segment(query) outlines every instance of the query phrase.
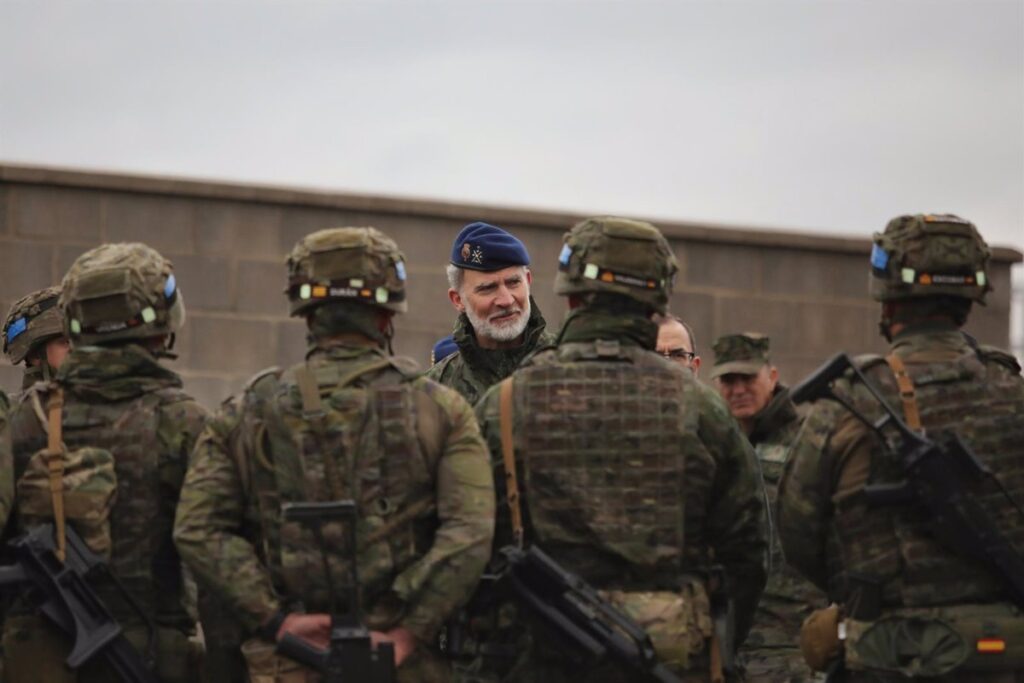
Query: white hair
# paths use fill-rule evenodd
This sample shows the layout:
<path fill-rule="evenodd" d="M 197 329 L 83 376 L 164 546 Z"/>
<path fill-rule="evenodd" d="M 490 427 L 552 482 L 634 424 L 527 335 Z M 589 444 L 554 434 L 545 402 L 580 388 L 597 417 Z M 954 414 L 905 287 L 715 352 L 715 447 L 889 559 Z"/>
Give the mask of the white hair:
<path fill-rule="evenodd" d="M 461 294 L 461 290 L 464 280 L 464 270 L 452 264 L 448 264 L 446 268 L 446 273 L 449 285 L 450 288 L 455 290 Z"/>

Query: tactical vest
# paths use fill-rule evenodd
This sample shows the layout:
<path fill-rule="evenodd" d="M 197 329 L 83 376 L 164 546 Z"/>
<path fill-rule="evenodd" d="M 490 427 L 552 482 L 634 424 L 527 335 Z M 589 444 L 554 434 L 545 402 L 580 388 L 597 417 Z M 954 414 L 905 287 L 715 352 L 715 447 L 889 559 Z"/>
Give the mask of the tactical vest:
<path fill-rule="evenodd" d="M 687 456 L 704 449 L 696 437 L 698 415 L 692 410 L 694 385 L 653 353 L 615 345 L 599 353 L 597 344 L 571 344 L 541 354 L 515 375 L 516 451 L 522 472 L 527 529 L 536 542 L 564 566 L 602 588 L 677 590 L 685 562 L 685 512 L 690 483 L 687 479 Z M 566 348 L 584 350 L 567 359 Z"/>
<path fill-rule="evenodd" d="M 68 391 L 62 415 L 63 440 L 69 453 L 106 449 L 112 456 L 117 488 L 109 519 L 110 542 L 109 567 L 143 610 L 160 623 L 186 625 L 191 623 L 180 602 L 183 588 L 180 561 L 171 541 L 173 522 L 173 507 L 177 494 L 163 489 L 160 468 L 164 446 L 158 437 L 163 405 L 181 400 L 183 392 L 175 387 L 166 387 L 124 401 L 92 403 L 77 399 Z M 118 591 L 104 584 L 96 588 L 120 620 L 137 618 L 136 612 L 127 605 Z M 24 528 L 52 519 L 52 509 L 45 505 L 45 511 L 37 505 L 31 510 L 19 510 L 19 522 Z M 92 548 L 106 555 L 107 548 Z"/>
<path fill-rule="evenodd" d="M 881 605 L 889 607 L 910 607 L 998 602 L 1000 583 L 980 562 L 953 554 L 933 538 L 928 527 L 928 514 L 923 507 L 913 505 L 869 507 L 861 495 L 838 503 L 829 540 L 830 592 L 848 598 L 850 576 L 856 573 L 881 581 Z M 1024 501 L 1024 406 L 1019 377 L 981 353 L 969 350 L 953 361 L 916 362 L 913 354 L 902 359 L 913 382 L 925 434 L 934 439 L 946 431 L 956 431 L 984 464 L 988 465 L 1016 501 Z M 1024 521 L 992 481 L 963 482 L 972 495 L 979 499 L 1017 549 L 1024 549 Z M 883 359 L 875 358 L 866 362 L 865 371 L 892 407 L 899 413 L 902 408 L 894 374 Z M 896 458 L 877 443 L 872 454 L 870 483 L 898 482 L 904 478 Z M 876 418 L 880 412 L 855 388 L 854 395 L 857 408 Z"/>
<path fill-rule="evenodd" d="M 278 591 L 291 603 L 299 602 L 310 611 L 329 611 L 332 607 L 320 547 L 311 527 L 282 519 L 281 506 L 290 502 L 321 502 L 351 498 L 358 503 L 357 548 L 350 548 L 348 530 L 341 521 L 324 524 L 323 535 L 331 577 L 339 603 L 333 607 L 346 611 L 352 558 L 357 556 L 361 601 L 372 610 L 389 591 L 393 578 L 428 551 L 437 523 L 434 511 L 436 453 L 425 455 L 417 429 L 420 408 L 410 372 L 393 359 L 375 355 L 352 362 L 340 362 L 318 356 L 285 372 L 275 371 L 257 378 L 247 390 L 236 456 L 246 474 L 251 520 L 258 530 L 259 550 Z M 315 415 L 304 402 L 298 376 L 308 368 L 320 398 L 322 415 Z M 382 622 L 394 621 L 394 614 L 377 614 Z"/>

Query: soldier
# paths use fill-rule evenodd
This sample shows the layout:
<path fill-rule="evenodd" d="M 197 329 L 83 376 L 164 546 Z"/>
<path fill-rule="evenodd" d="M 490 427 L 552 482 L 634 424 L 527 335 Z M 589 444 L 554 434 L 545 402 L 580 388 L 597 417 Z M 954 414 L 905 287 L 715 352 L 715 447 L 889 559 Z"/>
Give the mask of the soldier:
<path fill-rule="evenodd" d="M 948 547 L 958 509 L 944 509 L 948 518 L 936 535 L 924 499 L 893 498 L 889 505 L 878 501 L 869 485 L 891 485 L 918 474 L 906 475 L 899 455 L 855 416 L 854 409 L 872 422 L 884 414 L 863 383 L 851 371 L 832 384 L 832 391 L 850 407 L 830 399 L 815 402 L 792 450 L 779 490 L 779 531 L 787 560 L 839 604 L 839 608 L 814 613 L 802 635 L 802 646 L 817 667 L 840 666 L 836 681 L 1024 682 L 1024 652 L 1021 648 L 1024 605 L 1010 603 L 998 575 L 981 555 L 967 556 Z M 881 333 L 892 343 L 887 356 L 863 356 L 854 362 L 910 429 L 938 441 L 955 431 L 995 477 L 956 477 L 953 486 L 962 486 L 962 498 L 980 506 L 1019 553 L 1024 549 L 1024 520 L 1017 505 L 1024 499 L 1024 386 L 1017 361 L 1003 351 L 978 344 L 961 331 L 974 301 L 982 303 L 988 290 L 989 249 L 973 224 L 954 215 L 907 215 L 893 219 L 874 239 L 870 277 L 872 297 L 881 302 Z M 944 457 L 937 471 L 954 472 L 958 462 Z M 995 547 L 994 536 L 987 535 L 985 545 Z"/>
<path fill-rule="evenodd" d="M 769 358 L 770 341 L 767 336 L 755 333 L 724 335 L 714 342 L 715 359 L 711 374 L 717 388 L 754 448 L 760 464 L 770 508 L 775 506 L 778 484 L 792 443 L 803 421 L 790 399 L 788 389 L 778 381 L 778 371 Z M 773 528 L 770 543 L 768 582 L 758 607 L 752 630 L 742 651 L 748 682 L 798 683 L 820 679 L 808 668 L 799 649 L 799 636 L 801 624 L 814 608 L 825 605 L 825 597 L 816 587 L 786 565 L 777 535 Z"/>
<path fill-rule="evenodd" d="M 667 241 L 653 225 L 620 218 L 592 218 L 579 223 L 566 235 L 554 291 L 568 297 L 570 310 L 555 347 L 538 352 L 507 380 L 491 388 L 476 408 L 494 459 L 501 463 L 506 456 L 499 437 L 503 423 L 512 426 L 509 444 L 521 484 L 525 538 L 600 590 L 647 628 L 664 663 L 687 680 L 704 681 L 710 677 L 709 641 L 712 637 L 707 580 L 711 564 L 724 565 L 735 602 L 737 642 L 743 642 L 765 580 L 765 514 L 754 455 L 718 396 L 681 367 L 654 352 L 658 329 L 651 315 L 665 313 L 677 265 Z M 538 638 L 510 676 L 516 681 L 635 680 L 634 674 L 611 664 L 579 668 L 553 643 Z M 497 547 L 514 538 L 508 509 L 499 509 Z M 504 490 L 504 470 L 494 475 L 500 492 Z"/>
<path fill-rule="evenodd" d="M 22 389 L 27 389 L 38 381 L 50 382 L 68 352 L 69 344 L 63 332 L 63 319 L 58 303 L 61 287 L 50 287 L 29 294 L 12 305 L 3 327 L 3 349 L 13 366 L 24 361 L 26 368 L 23 376 Z"/>
<path fill-rule="evenodd" d="M 448 294 L 453 306 L 460 313 L 452 336 L 459 351 L 438 362 L 426 372 L 428 377 L 460 392 L 473 405 L 488 387 L 508 376 L 529 353 L 553 340 L 545 331 L 546 323 L 530 294 L 532 279 L 529 256 L 522 242 L 501 228 L 478 222 L 467 225 L 455 239 L 447 272 L 450 287 Z"/>
<path fill-rule="evenodd" d="M 330 603 L 324 562 L 310 529 L 282 520 L 281 505 L 293 502 L 355 500 L 358 510 L 356 550 L 336 540 L 345 536 L 334 526 L 323 529 L 333 583 L 346 581 L 356 554 L 364 617 L 374 639 L 394 642 L 399 681 L 437 681 L 449 678 L 448 667 L 432 647 L 440 625 L 471 593 L 488 559 L 493 531 L 494 495 L 486 449 L 470 407 L 456 392 L 421 376 L 411 361 L 388 355 L 394 314 L 406 310 L 405 260 L 392 240 L 374 228 L 338 228 L 316 232 L 297 242 L 288 259 L 288 293 L 292 314 L 306 319 L 312 345 L 305 361 L 283 372 L 273 368 L 254 377 L 241 397 L 226 402 L 199 442 L 179 506 L 175 537 L 183 556 L 200 581 L 225 599 L 254 637 L 243 646 L 253 680 L 303 680 L 315 680 L 296 664 L 274 652 L 275 642 L 288 633 L 326 647 L 332 608 L 344 611 L 353 605 Z"/>
<path fill-rule="evenodd" d="M 60 297 L 64 329 L 73 347 L 52 384 L 37 383 L 25 393 L 13 414 L 11 426 L 17 485 L 15 508 L 21 531 L 51 520 L 59 530 L 66 520 L 96 553 L 108 559 L 110 571 L 127 590 L 128 600 L 107 580 L 93 585 L 138 650 L 154 657 L 156 674 L 164 681 L 194 681 L 196 672 L 189 669 L 189 636 L 195 625 L 187 610 L 181 565 L 171 537 L 174 511 L 192 447 L 205 421 L 205 411 L 183 391 L 180 377 L 160 364 L 186 315 L 170 262 L 145 244 L 105 244 L 79 256 L 65 276 Z M 73 672 L 64 665 L 71 643 L 31 607 L 24 596 L 14 603 L 4 626 L 5 673 L 8 681 L 117 681 L 114 672 L 97 658 Z M 63 488 L 51 496 L 52 474 L 48 436 L 63 448 L 56 473 L 63 479 Z M 139 611 L 155 624 L 154 632 Z"/>
<path fill-rule="evenodd" d="M 654 317 L 658 325 L 658 333 L 656 351 L 673 361 L 691 370 L 695 376 L 699 376 L 699 369 L 702 361 L 697 352 L 695 335 L 688 324 L 676 316 L 671 314 L 663 316 L 659 315 Z"/>
<path fill-rule="evenodd" d="M 13 475 L 13 462 L 11 452 L 8 414 L 10 407 L 8 398 L 4 392 L 0 390 L 0 520 L 7 521 L 12 507 L 14 486 Z M 0 524 L 0 529 L 4 525 Z"/>

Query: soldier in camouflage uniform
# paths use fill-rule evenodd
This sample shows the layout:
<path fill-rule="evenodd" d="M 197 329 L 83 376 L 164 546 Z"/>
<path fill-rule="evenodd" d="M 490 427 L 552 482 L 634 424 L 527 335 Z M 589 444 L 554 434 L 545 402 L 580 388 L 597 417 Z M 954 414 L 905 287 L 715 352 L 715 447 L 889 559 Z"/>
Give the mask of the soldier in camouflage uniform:
<path fill-rule="evenodd" d="M 155 633 L 108 580 L 93 585 L 139 651 L 154 656 L 156 673 L 165 681 L 191 681 L 189 636 L 194 630 L 194 620 L 189 614 L 181 565 L 171 537 L 174 512 L 191 450 L 205 421 L 205 410 L 184 392 L 179 376 L 159 363 L 184 320 L 184 304 L 169 261 L 144 244 L 105 244 L 78 257 L 64 278 L 60 299 L 65 331 L 74 347 L 51 384 L 35 384 L 22 398 L 12 415 L 11 428 L 17 486 L 15 509 L 20 530 L 56 519 L 49 486 L 46 414 L 59 415 L 63 449 L 60 457 L 66 503 L 64 516 L 94 552 L 108 558 L 110 570 L 121 581 L 135 605 L 155 623 Z M 4 627 L 5 671 L 8 681 L 112 681 L 118 677 L 99 658 L 72 672 L 63 663 L 70 649 L 66 638 L 21 600 L 13 605 Z M 149 637 L 155 637 L 155 650 L 148 650 Z"/>
<path fill-rule="evenodd" d="M 569 297 L 570 311 L 554 348 L 539 351 L 507 380 L 491 388 L 476 408 L 492 453 L 499 493 L 505 492 L 500 435 L 503 420 L 511 422 L 527 541 L 538 545 L 568 570 L 579 574 L 647 628 L 664 663 L 688 681 L 709 681 L 711 624 L 707 575 L 712 564 L 724 565 L 735 606 L 737 642 L 746 636 L 765 578 L 765 512 L 755 456 L 719 397 L 681 366 L 655 352 L 658 328 L 651 315 L 665 312 L 677 265 L 667 241 L 653 225 L 621 218 L 592 218 L 577 225 L 565 236 L 555 290 Z M 508 678 L 515 681 L 636 680 L 635 674 L 613 665 L 579 666 L 556 644 L 537 638 Z M 509 510 L 499 507 L 496 548 L 512 541 Z"/>
<path fill-rule="evenodd" d="M 9 517 L 14 497 L 13 462 L 11 451 L 8 413 L 10 408 L 9 401 L 5 393 L 0 389 L 0 519 L 5 523 Z"/>
<path fill-rule="evenodd" d="M 452 336 L 458 350 L 444 358 L 438 357 L 426 376 L 460 392 L 472 406 L 487 388 L 508 376 L 526 356 L 554 339 L 545 332 L 546 323 L 530 293 L 532 275 L 528 267 L 530 262 L 526 248 L 517 238 L 500 228 L 483 223 L 471 223 L 461 231 L 454 242 L 447 272 L 450 287 L 448 295 L 459 315 Z"/>
<path fill-rule="evenodd" d="M 282 518 L 281 506 L 289 502 L 355 500 L 358 508 L 357 548 L 349 547 L 339 521 L 326 524 L 323 533 L 339 611 L 346 612 L 351 561 L 356 558 L 364 617 L 376 640 L 393 641 L 400 681 L 444 681 L 451 674 L 433 646 L 441 623 L 469 597 L 488 559 L 493 531 L 494 494 L 487 454 L 471 409 L 457 392 L 418 375 L 414 362 L 388 355 L 394 313 L 406 311 L 404 258 L 392 240 L 373 228 L 339 228 L 316 232 L 299 241 L 288 258 L 288 294 L 293 314 L 306 318 L 312 343 L 306 361 L 284 371 L 273 369 L 255 376 L 241 397 L 227 401 L 201 439 L 183 491 L 175 532 L 178 548 L 201 582 L 225 598 L 254 637 L 243 647 L 252 677 L 263 682 L 319 680 L 308 670 L 274 652 L 275 642 L 288 632 L 325 648 L 329 634 L 331 605 L 319 547 L 310 528 Z"/>
<path fill-rule="evenodd" d="M 788 562 L 828 593 L 840 609 L 815 613 L 805 627 L 801 642 L 820 667 L 830 655 L 833 665 L 843 665 L 836 681 L 926 681 L 1001 682 L 1024 681 L 1024 615 L 1004 595 L 1001 582 L 981 561 L 952 552 L 930 533 L 930 516 L 919 503 L 870 505 L 864 492 L 866 484 L 895 484 L 906 477 L 894 453 L 837 401 L 816 401 L 793 447 L 780 485 L 778 518 L 781 539 Z M 881 331 L 891 343 L 889 355 L 860 357 L 855 362 L 909 427 L 935 439 L 955 430 L 1019 503 L 1024 499 L 1024 385 L 1016 359 L 996 348 L 981 346 L 961 331 L 974 301 L 981 302 L 991 288 L 986 274 L 990 251 L 972 223 L 952 215 L 906 215 L 891 220 L 883 233 L 875 233 L 871 262 L 871 293 L 882 304 Z M 1024 550 L 1024 520 L 991 479 L 964 480 L 964 493 L 980 503 L 1019 552 Z M 850 374 L 833 383 L 833 392 L 873 420 L 883 415 L 861 382 Z"/>
<path fill-rule="evenodd" d="M 12 305 L 3 327 L 3 349 L 12 365 L 25 364 L 22 386 L 23 391 L 39 381 L 50 382 L 68 351 L 68 341 L 63 332 L 63 319 L 58 303 L 61 287 L 50 287 L 29 294 Z"/>
<path fill-rule="evenodd" d="M 740 426 L 754 447 L 763 475 L 766 496 L 771 507 L 775 505 L 778 484 L 792 443 L 803 421 L 789 398 L 789 390 L 778 381 L 778 372 L 769 359 L 770 340 L 767 336 L 755 333 L 723 335 L 713 345 L 715 359 L 711 376 Z M 807 666 L 799 649 L 800 626 L 812 610 L 825 604 L 824 594 L 785 563 L 776 529 L 772 529 L 770 545 L 768 582 L 760 601 L 751 632 L 742 650 L 748 683 L 798 683 L 823 679 Z"/>

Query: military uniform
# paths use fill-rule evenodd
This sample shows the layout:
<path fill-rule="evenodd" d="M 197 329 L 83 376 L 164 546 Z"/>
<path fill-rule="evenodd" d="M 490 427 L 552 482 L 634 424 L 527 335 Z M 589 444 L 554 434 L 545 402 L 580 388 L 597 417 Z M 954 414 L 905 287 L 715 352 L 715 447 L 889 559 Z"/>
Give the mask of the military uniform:
<path fill-rule="evenodd" d="M 8 414 L 10 406 L 8 398 L 4 392 L 0 390 L 0 529 L 5 526 L 11 511 L 13 499 L 14 482 L 13 477 L 13 463 L 11 450 Z"/>
<path fill-rule="evenodd" d="M 185 560 L 205 585 L 224 599 L 254 638 L 244 645 L 251 675 L 263 680 L 308 680 L 293 661 L 273 654 L 272 634 L 265 629 L 280 616 L 297 612 L 328 613 L 332 610 L 319 547 L 308 527 L 282 519 L 281 506 L 287 502 L 353 500 L 357 506 L 357 548 L 349 547 L 337 522 L 324 525 L 324 540 L 336 594 L 345 595 L 353 553 L 357 559 L 361 601 L 367 626 L 374 630 L 407 629 L 417 638 L 417 650 L 397 669 L 400 681 L 447 681 L 449 668 L 432 647 L 441 623 L 469 596 L 487 562 L 493 530 L 494 495 L 485 448 L 471 409 L 457 393 L 419 375 L 413 363 L 384 354 L 375 309 L 404 311 L 404 260 L 391 240 L 372 228 L 343 228 L 317 232 L 300 241 L 288 262 L 293 313 L 307 316 L 315 341 L 305 362 L 284 371 L 269 371 L 254 378 L 242 396 L 226 402 L 199 442 L 179 507 L 175 538 Z M 374 297 L 370 303 L 357 299 L 365 289 Z M 345 601 L 332 607 L 343 612 L 352 607 Z M 348 287 L 357 278 L 364 287 Z"/>
<path fill-rule="evenodd" d="M 127 589 L 134 607 L 106 580 L 93 585 L 139 651 L 153 655 L 156 673 L 165 681 L 195 681 L 188 640 L 195 627 L 188 608 L 181 565 L 171 537 L 175 506 L 193 445 L 205 421 L 205 410 L 182 390 L 181 378 L 160 364 L 153 339 L 172 334 L 183 321 L 183 302 L 175 284 L 170 263 L 141 243 L 104 245 L 79 257 L 66 276 L 61 300 L 74 350 L 63 363 L 53 384 L 37 384 L 23 396 L 13 415 L 11 425 L 17 492 L 15 507 L 20 530 L 54 519 L 46 468 L 47 431 L 43 411 L 60 411 L 65 508 L 66 518 L 93 551 L 108 559 L 110 570 Z M 23 597 L 13 605 L 4 627 L 5 673 L 9 681 L 106 681 L 119 679 L 99 657 L 73 672 L 62 663 L 70 648 L 66 638 L 34 611 L 34 606 Z M 139 616 L 136 606 L 156 624 L 154 634 Z M 151 635 L 156 649 L 148 650 Z"/>
<path fill-rule="evenodd" d="M 453 335 L 458 351 L 438 361 L 425 373 L 428 377 L 459 392 L 471 405 L 475 404 L 487 389 L 511 374 L 527 356 L 539 348 L 551 344 L 554 340 L 554 336 L 545 331 L 546 323 L 537 305 L 531 298 L 531 311 L 521 346 L 510 349 L 485 349 L 479 346 L 470 322 L 465 314 L 460 314 Z"/>
<path fill-rule="evenodd" d="M 836 400 L 816 401 L 792 450 L 779 492 L 779 528 L 788 561 L 841 605 L 843 648 L 833 652 L 845 669 L 838 674 L 843 681 L 1024 681 L 1024 655 L 1020 643 L 1024 627 L 1022 610 L 1005 599 L 1000 581 L 979 558 L 961 556 L 943 545 L 930 528 L 931 517 L 918 502 L 869 505 L 864 485 L 896 484 L 906 477 L 896 455 Z M 980 302 L 989 288 L 985 274 L 989 252 L 973 225 L 955 216 L 916 216 L 895 218 L 876 239 L 872 258 L 873 292 L 883 303 L 883 331 L 893 341 L 888 357 L 864 357 L 856 360 L 869 381 L 912 428 L 938 440 L 954 430 L 1005 486 L 1010 496 L 1020 502 L 1024 493 L 1024 386 L 1016 360 L 999 350 L 978 346 L 959 330 L 973 299 Z M 1024 520 L 991 480 L 963 481 L 964 491 L 980 503 L 1019 552 L 1024 549 Z M 832 384 L 833 393 L 875 421 L 883 414 L 862 383 L 850 374 Z M 808 646 L 839 630 L 833 620 L 824 619 L 804 636 Z M 1006 643 L 1006 651 L 986 655 L 985 638 Z"/>
<path fill-rule="evenodd" d="M 765 518 L 754 454 L 719 397 L 695 380 L 690 372 L 655 353 L 657 326 L 649 316 L 665 309 L 676 262 L 666 241 L 651 224 L 610 218 L 587 220 L 567 234 L 556 292 L 578 297 L 582 304 L 569 315 L 555 348 L 538 352 L 506 381 L 488 391 L 476 408 L 496 466 L 495 479 L 499 494 L 505 493 L 500 440 L 502 391 L 509 391 L 514 451 L 527 540 L 538 545 L 566 569 L 581 576 L 634 617 L 650 633 L 663 662 L 686 680 L 709 680 L 709 642 L 712 636 L 707 579 L 711 564 L 723 564 L 735 602 L 738 640 L 744 638 L 765 579 Z M 509 676 L 509 681 L 636 680 L 636 674 L 612 664 L 576 663 L 560 645 L 536 635 Z M 513 541 L 508 508 L 500 507 L 496 547 Z"/>

